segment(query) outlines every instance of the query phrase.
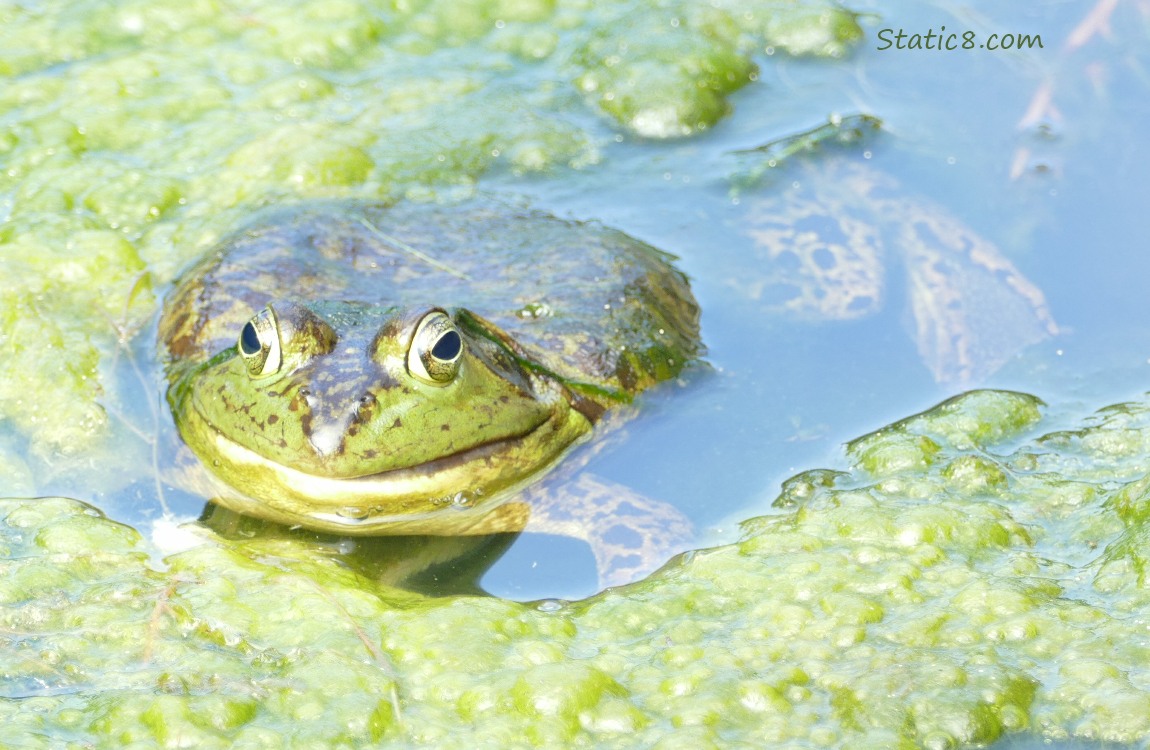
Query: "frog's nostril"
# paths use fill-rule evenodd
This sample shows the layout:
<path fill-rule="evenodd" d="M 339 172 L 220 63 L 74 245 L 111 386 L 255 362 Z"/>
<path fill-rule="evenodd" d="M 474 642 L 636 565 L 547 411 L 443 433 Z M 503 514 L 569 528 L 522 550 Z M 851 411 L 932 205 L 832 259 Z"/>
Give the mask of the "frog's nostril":
<path fill-rule="evenodd" d="M 374 412 L 377 404 L 376 398 L 370 394 L 365 394 L 358 399 L 354 408 L 353 419 L 353 423 L 358 424 L 368 420 Z"/>

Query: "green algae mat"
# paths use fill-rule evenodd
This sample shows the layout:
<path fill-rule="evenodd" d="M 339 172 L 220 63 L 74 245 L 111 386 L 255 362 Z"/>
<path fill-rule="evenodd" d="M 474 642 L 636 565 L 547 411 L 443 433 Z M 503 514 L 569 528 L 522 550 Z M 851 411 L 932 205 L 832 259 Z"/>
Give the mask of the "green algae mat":
<path fill-rule="evenodd" d="M 993 740 L 1012 731 L 1131 741 L 1150 737 L 1150 686 L 1143 677 L 1150 654 L 1150 600 L 1145 583 L 1150 506 L 1150 405 L 1113 405 L 1069 428 L 1043 434 L 1040 401 L 1015 392 L 975 391 L 855 441 L 848 448 L 850 471 L 810 471 L 787 481 L 772 514 L 749 520 L 740 543 L 683 555 L 646 581 L 577 602 L 518 603 L 475 597 L 425 598 L 379 585 L 280 540 L 239 545 L 214 538 L 157 566 L 149 562 L 137 533 L 72 500 L 50 499 L 0 501 L 4 560 L 0 565 L 0 685 L 4 691 L 0 743 L 6 746 L 329 747 L 422 744 L 443 748 L 560 746 L 571 747 L 945 747 Z"/>

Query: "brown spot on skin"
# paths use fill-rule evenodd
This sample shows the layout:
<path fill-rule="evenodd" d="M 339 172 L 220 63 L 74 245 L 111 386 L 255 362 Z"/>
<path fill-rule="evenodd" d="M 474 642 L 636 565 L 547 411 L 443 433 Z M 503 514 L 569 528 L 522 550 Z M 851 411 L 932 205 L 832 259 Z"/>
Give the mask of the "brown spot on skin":
<path fill-rule="evenodd" d="M 278 415 L 272 414 L 267 419 L 267 424 L 276 424 L 279 419 Z"/>
<path fill-rule="evenodd" d="M 393 429 L 397 429 L 403 426 L 401 418 L 397 417 L 391 426 Z"/>
<path fill-rule="evenodd" d="M 440 427 L 441 431 L 450 431 L 451 427 L 449 424 L 442 424 Z"/>
<path fill-rule="evenodd" d="M 310 413 L 310 408 L 304 408 L 308 406 L 307 398 L 310 394 L 309 390 L 305 388 L 300 388 L 292 398 L 289 404 L 289 409 L 292 411 L 306 411 Z"/>
<path fill-rule="evenodd" d="M 169 344 L 169 352 L 173 357 L 178 359 L 186 357 L 193 347 L 193 340 L 191 336 L 185 334 L 171 340 Z"/>
<path fill-rule="evenodd" d="M 364 458 L 369 459 L 375 458 L 377 455 L 377 451 L 374 449 L 367 449 L 362 454 Z"/>
<path fill-rule="evenodd" d="M 182 312 L 168 326 L 169 330 L 162 334 L 168 338 L 169 351 L 175 358 L 182 358 L 188 355 L 194 346 L 194 339 L 189 333 L 185 332 L 189 317 L 188 312 Z M 179 335 L 173 337 L 172 332 L 180 331 Z"/>
<path fill-rule="evenodd" d="M 618 363 L 616 375 L 624 389 L 629 392 L 634 392 L 638 390 L 637 386 L 638 378 L 632 364 L 629 360 L 624 359 Z"/>
<path fill-rule="evenodd" d="M 572 393 L 571 404 L 572 408 L 579 412 L 593 424 L 597 423 L 606 410 L 606 406 L 596 402 L 577 393 Z"/>
<path fill-rule="evenodd" d="M 401 318 L 394 318 L 387 320 L 377 333 L 376 338 L 377 341 L 385 339 L 396 339 L 402 331 L 406 321 Z"/>

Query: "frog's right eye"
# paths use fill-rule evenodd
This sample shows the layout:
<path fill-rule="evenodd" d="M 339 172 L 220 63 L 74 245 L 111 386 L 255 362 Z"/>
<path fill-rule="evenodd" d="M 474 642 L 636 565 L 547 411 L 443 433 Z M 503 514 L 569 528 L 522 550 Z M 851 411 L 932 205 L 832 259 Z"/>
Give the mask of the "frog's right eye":
<path fill-rule="evenodd" d="M 427 384 L 437 386 L 445 386 L 452 382 L 459 372 L 462 363 L 463 341 L 451 318 L 441 310 L 436 310 L 425 315 L 417 325 L 407 356 L 407 367 L 409 372 L 419 380 Z"/>
<path fill-rule="evenodd" d="M 246 364 L 249 375 L 253 378 L 260 378 L 273 375 L 279 371 L 282 361 L 281 345 L 277 322 L 272 308 L 268 305 L 244 325 L 240 333 L 236 348 Z"/>

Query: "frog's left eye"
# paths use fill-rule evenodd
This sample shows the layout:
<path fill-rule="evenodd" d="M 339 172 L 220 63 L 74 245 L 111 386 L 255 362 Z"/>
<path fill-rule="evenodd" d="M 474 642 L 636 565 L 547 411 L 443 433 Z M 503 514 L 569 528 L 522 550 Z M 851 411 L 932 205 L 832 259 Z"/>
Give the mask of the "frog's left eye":
<path fill-rule="evenodd" d="M 249 375 L 253 378 L 260 378 L 272 375 L 279 371 L 282 361 L 282 352 L 278 327 L 274 312 L 270 306 L 264 308 L 243 326 L 238 339 L 237 348 L 247 367 Z"/>
<path fill-rule="evenodd" d="M 456 377 L 460 367 L 463 351 L 463 341 L 458 331 L 448 315 L 440 311 L 435 311 L 426 315 L 417 325 L 407 357 L 407 367 L 410 373 L 420 380 L 431 385 L 446 385 Z"/>

